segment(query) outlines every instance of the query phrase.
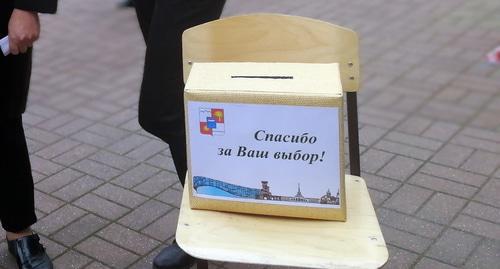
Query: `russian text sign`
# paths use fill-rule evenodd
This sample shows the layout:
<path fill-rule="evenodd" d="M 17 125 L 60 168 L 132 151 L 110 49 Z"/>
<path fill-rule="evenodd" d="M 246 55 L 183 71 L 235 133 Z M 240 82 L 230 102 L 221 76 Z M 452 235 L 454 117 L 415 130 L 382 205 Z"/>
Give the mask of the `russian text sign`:
<path fill-rule="evenodd" d="M 317 107 L 253 104 L 217 103 L 189 101 L 188 105 L 189 121 L 191 170 L 193 195 L 206 198 L 247 202 L 314 207 L 340 207 L 339 150 L 339 107 Z"/>

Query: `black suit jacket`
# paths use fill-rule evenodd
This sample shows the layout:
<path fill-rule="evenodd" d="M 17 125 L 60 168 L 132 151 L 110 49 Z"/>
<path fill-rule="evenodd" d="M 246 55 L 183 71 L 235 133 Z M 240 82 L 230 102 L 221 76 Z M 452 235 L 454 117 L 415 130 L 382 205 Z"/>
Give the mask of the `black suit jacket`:
<path fill-rule="evenodd" d="M 12 55 L 5 57 L 0 52 L 0 123 L 7 117 L 17 117 L 25 110 L 29 86 L 31 70 L 31 49 L 26 53 L 15 56 Z M 8 34 L 8 23 L 13 9 L 19 9 L 43 13 L 55 13 L 57 8 L 57 0 L 0 0 L 0 39 Z"/>

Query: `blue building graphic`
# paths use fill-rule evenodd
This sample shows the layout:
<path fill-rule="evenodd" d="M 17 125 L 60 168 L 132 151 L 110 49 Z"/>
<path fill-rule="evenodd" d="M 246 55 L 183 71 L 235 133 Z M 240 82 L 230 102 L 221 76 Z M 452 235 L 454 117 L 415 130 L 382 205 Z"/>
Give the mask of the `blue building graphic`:
<path fill-rule="evenodd" d="M 198 176 L 193 176 L 193 189 L 199 194 L 214 196 L 218 196 L 236 198 L 240 198 L 262 200 L 310 203 L 339 205 L 340 200 L 338 191 L 336 196 L 331 195 L 330 190 L 327 190 L 326 194 L 318 198 L 311 198 L 303 197 L 300 188 L 300 183 L 298 186 L 298 190 L 296 196 L 286 196 L 274 195 L 271 193 L 268 181 L 261 181 L 262 187 L 261 189 L 245 187 L 210 178 Z"/>

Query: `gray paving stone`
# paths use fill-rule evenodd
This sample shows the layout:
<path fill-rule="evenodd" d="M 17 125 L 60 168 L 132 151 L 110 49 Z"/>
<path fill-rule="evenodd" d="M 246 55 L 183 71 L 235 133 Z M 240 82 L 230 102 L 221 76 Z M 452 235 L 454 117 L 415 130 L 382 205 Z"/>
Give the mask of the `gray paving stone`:
<path fill-rule="evenodd" d="M 465 198 L 471 198 L 477 192 L 478 188 L 448 180 L 420 173 L 417 173 L 409 179 L 409 183 L 424 187 L 433 190 Z"/>
<path fill-rule="evenodd" d="M 37 151 L 36 155 L 46 159 L 51 159 L 70 150 L 75 147 L 79 145 L 79 143 L 75 141 L 68 139 L 62 139 L 56 143 L 49 146 L 39 151 Z"/>
<path fill-rule="evenodd" d="M 174 207 L 179 208 L 181 203 L 182 196 L 182 192 L 174 189 L 171 189 L 169 188 L 157 196 L 156 199 L 168 204 Z"/>
<path fill-rule="evenodd" d="M 497 112 L 491 111 L 483 111 L 480 113 L 471 121 L 471 126 L 488 129 L 494 130 L 498 128 L 500 125 L 500 120 L 497 116 Z"/>
<path fill-rule="evenodd" d="M 118 140 L 128 135 L 128 132 L 125 131 L 118 128 L 106 125 L 101 123 L 97 123 L 85 129 L 93 133 L 109 138 L 116 140 Z"/>
<path fill-rule="evenodd" d="M 491 238 L 496 240 L 500 240 L 500 226 L 497 224 L 472 217 L 464 215 L 460 215 L 453 221 L 452 226 L 458 229 L 472 233 L 477 235 L 486 237 Z"/>
<path fill-rule="evenodd" d="M 88 107 L 88 106 L 87 102 L 82 102 L 75 107 L 69 108 L 69 112 L 76 116 L 94 121 L 99 121 L 107 117 L 107 114 L 101 111 Z M 88 91 L 84 94 L 86 95 L 90 92 Z M 91 97 L 96 97 L 94 96 L 88 96 Z M 98 94 L 100 93 L 95 93 Z"/>
<path fill-rule="evenodd" d="M 77 245 L 76 248 L 77 250 L 105 264 L 109 265 L 113 268 L 125 268 L 130 265 L 140 257 L 124 249 L 114 245 L 96 237 L 92 237 Z"/>
<path fill-rule="evenodd" d="M 40 150 L 44 148 L 47 145 L 44 143 L 33 140 L 29 138 L 26 138 L 26 141 L 28 149 L 28 153 L 31 154 L 35 153 Z"/>
<path fill-rule="evenodd" d="M 364 172 L 375 173 L 394 157 L 394 154 L 374 149 L 368 149 L 367 151 L 362 154 L 360 160 L 362 169 Z"/>
<path fill-rule="evenodd" d="M 45 144 L 50 144 L 55 142 L 60 139 L 60 136 L 50 132 L 34 127 L 26 130 L 25 131 L 25 135 L 26 137 Z"/>
<path fill-rule="evenodd" d="M 419 253 L 423 253 L 432 242 L 430 239 L 411 234 L 407 232 L 402 231 L 383 225 L 381 227 L 383 234 L 386 239 L 386 243 L 408 250 Z"/>
<path fill-rule="evenodd" d="M 76 118 L 72 115 L 66 114 L 61 114 L 55 117 L 51 118 L 50 118 L 43 122 L 39 124 L 37 124 L 37 127 L 39 127 L 45 130 L 50 131 L 70 122 Z"/>
<path fill-rule="evenodd" d="M 112 182 L 125 188 L 130 188 L 135 186 L 143 182 L 160 171 L 159 169 L 145 164 L 140 164 L 142 165 L 137 166 L 116 178 Z"/>
<path fill-rule="evenodd" d="M 453 137 L 460 128 L 459 125 L 453 123 L 438 121 L 432 124 L 422 135 L 425 137 L 436 139 L 442 141 L 446 141 Z"/>
<path fill-rule="evenodd" d="M 178 209 L 174 209 L 169 212 L 147 227 L 141 231 L 146 234 L 161 241 L 165 241 L 170 238 L 174 236 L 177 228 L 177 226 L 179 211 Z"/>
<path fill-rule="evenodd" d="M 97 151 L 98 149 L 92 146 L 83 144 L 79 146 L 78 146 L 67 152 L 53 159 L 56 162 L 60 164 L 68 166 L 81 160 L 87 157 Z"/>
<path fill-rule="evenodd" d="M 359 129 L 359 142 L 361 145 L 370 146 L 378 140 L 383 137 L 383 136 L 388 130 L 384 128 L 377 127 L 375 126 L 366 125 Z"/>
<path fill-rule="evenodd" d="M 70 224 L 70 223 L 84 215 L 85 213 L 84 211 L 71 205 L 66 205 L 59 209 L 39 220 L 35 225 L 35 230 L 45 235 L 49 235 L 62 228 Z"/>
<path fill-rule="evenodd" d="M 500 142 L 500 138 L 498 138 L 498 132 L 487 130 L 476 128 L 472 128 L 468 127 L 463 129 L 462 134 L 470 137 L 484 140 L 492 142 Z"/>
<path fill-rule="evenodd" d="M 399 211 L 404 213 L 411 214 L 415 213 L 422 204 L 432 195 L 432 191 L 415 186 L 409 185 L 403 185 L 400 189 L 393 194 L 384 204 L 384 208 L 385 207 Z"/>
<path fill-rule="evenodd" d="M 415 135 L 406 134 L 399 132 L 393 132 L 395 131 L 388 133 L 385 137 L 387 140 L 395 142 L 409 145 L 417 147 L 434 151 L 438 149 L 442 146 L 442 142 L 432 139 L 430 139 Z"/>
<path fill-rule="evenodd" d="M 420 160 L 426 160 L 430 158 L 433 154 L 433 152 L 429 150 L 424 149 L 420 149 L 415 147 L 403 144 L 393 142 L 385 140 L 381 140 L 374 146 L 375 148 L 400 155 L 406 156 Z"/>
<path fill-rule="evenodd" d="M 428 253 L 429 256 L 438 260 L 442 261 L 458 266 L 460 266 L 464 264 L 467 257 L 473 251 L 480 240 L 480 238 L 457 230 L 449 229 L 443 235 L 429 250 Z"/>
<path fill-rule="evenodd" d="M 139 146 L 149 141 L 149 139 L 143 136 L 135 134 L 133 134 L 129 136 L 118 141 L 107 148 L 109 150 L 118 154 L 125 154 L 129 152 Z"/>
<path fill-rule="evenodd" d="M 134 121 L 137 116 L 137 110 L 129 109 L 124 109 L 124 110 L 120 112 L 115 114 L 104 120 L 104 122 L 113 126 L 117 126 L 122 124 L 128 121 L 133 119 Z"/>
<path fill-rule="evenodd" d="M 429 268 L 436 269 L 455 269 L 459 267 L 452 266 L 426 257 L 419 261 L 414 268 L 417 269 L 431 269 Z"/>
<path fill-rule="evenodd" d="M 419 256 L 415 254 L 396 247 L 390 246 L 389 244 L 388 248 L 389 254 L 389 259 L 387 263 L 381 268 L 386 269 L 395 269 L 410 268 L 414 264 L 418 257 Z"/>
<path fill-rule="evenodd" d="M 392 128 L 398 124 L 398 121 L 394 119 L 385 118 L 385 117 L 377 115 L 372 115 L 371 112 L 366 111 L 364 112 L 360 111 L 359 113 L 359 117 L 358 119 L 360 123 L 367 124 L 375 125 L 375 126 L 389 129 Z"/>
<path fill-rule="evenodd" d="M 161 141 L 156 140 L 152 140 L 138 147 L 127 154 L 126 156 L 139 161 L 143 161 L 151 157 L 160 152 L 164 151 L 167 147 L 165 143 Z"/>
<path fill-rule="evenodd" d="M 440 164 L 457 168 L 467 160 L 474 150 L 470 148 L 465 147 L 451 144 L 448 144 L 438 151 L 430 161 Z"/>
<path fill-rule="evenodd" d="M 419 135 L 429 127 L 432 123 L 430 119 L 417 116 L 413 116 L 407 119 L 398 126 L 395 128 L 399 131 L 410 134 Z"/>
<path fill-rule="evenodd" d="M 104 198 L 130 208 L 135 208 L 147 200 L 148 198 L 142 195 L 124 188 L 110 184 L 106 184 L 93 191 L 96 194 Z"/>
<path fill-rule="evenodd" d="M 117 219 L 127 213 L 130 210 L 113 202 L 109 201 L 91 193 L 89 193 L 74 202 L 73 204 L 107 219 Z"/>
<path fill-rule="evenodd" d="M 61 199 L 68 202 L 74 201 L 76 199 L 81 196 L 100 185 L 103 184 L 103 181 L 87 175 L 78 179 L 67 185 L 52 193 L 52 195 Z"/>
<path fill-rule="evenodd" d="M 422 164 L 422 162 L 414 159 L 401 156 L 397 156 L 393 159 L 376 174 L 390 178 L 400 181 L 404 181 L 408 179 Z"/>
<path fill-rule="evenodd" d="M 169 211 L 171 207 L 165 204 L 155 201 L 151 200 L 143 204 L 119 220 L 118 223 L 131 228 L 135 230 L 140 230 L 151 223 L 164 214 Z"/>
<path fill-rule="evenodd" d="M 153 260 L 156 256 L 165 246 L 160 246 L 154 251 L 150 253 L 134 264 L 129 268 L 131 269 L 150 269 L 152 266 Z"/>
<path fill-rule="evenodd" d="M 70 135 L 82 130 L 92 124 L 92 121 L 91 121 L 87 119 L 80 118 L 76 118 L 76 119 L 69 121 L 65 124 L 54 130 L 55 133 L 66 136 Z"/>
<path fill-rule="evenodd" d="M 372 202 L 375 207 L 379 206 L 387 200 L 390 195 L 388 193 L 380 191 L 373 189 L 368 189 Z"/>
<path fill-rule="evenodd" d="M 37 189 L 44 191 L 48 193 L 53 192 L 76 180 L 84 175 L 84 174 L 69 168 L 67 168 L 56 174 L 47 178 L 40 182 L 36 184 Z"/>
<path fill-rule="evenodd" d="M 474 200 L 497 207 L 500 207 L 500 196 L 498 195 L 500 192 L 500 179 L 490 179 L 489 181 L 474 198 Z"/>
<path fill-rule="evenodd" d="M 46 178 L 47 176 L 37 172 L 36 171 L 32 171 L 32 174 L 33 180 L 35 184 Z"/>
<path fill-rule="evenodd" d="M 474 172 L 481 174 L 488 175 L 492 174 L 500 165 L 500 155 L 481 151 L 477 151 L 472 154 L 472 156 L 461 166 L 466 170 Z"/>
<path fill-rule="evenodd" d="M 158 194 L 170 186 L 178 182 L 178 178 L 176 174 L 174 174 L 167 172 L 161 172 L 141 183 L 132 189 L 136 191 L 147 196 L 152 197 Z"/>
<path fill-rule="evenodd" d="M 401 183 L 398 181 L 377 176 L 371 174 L 367 174 L 363 173 L 363 179 L 365 179 L 366 183 L 367 184 L 369 188 L 371 188 L 383 191 L 390 193 L 392 193 L 396 190 L 401 186 Z"/>
<path fill-rule="evenodd" d="M 497 223 L 500 223 L 500 209 L 486 205 L 474 202 L 470 202 L 467 206 L 462 212 L 462 213 L 467 214 L 473 217 L 482 218 L 480 219 L 486 220 Z"/>
<path fill-rule="evenodd" d="M 98 162 L 120 170 L 126 171 L 130 169 L 138 164 L 138 162 L 132 159 L 119 155 L 105 151 L 100 151 L 95 154 L 89 157 L 89 159 L 93 160 Z"/>
<path fill-rule="evenodd" d="M 407 215 L 383 208 L 379 208 L 377 211 L 377 215 L 380 223 L 384 224 L 388 226 L 392 227 L 428 238 L 437 238 L 441 232 L 443 228 L 443 226 L 420 219 L 416 218 L 417 217 Z"/>
<path fill-rule="evenodd" d="M 111 267 L 106 266 L 99 262 L 94 262 L 89 265 L 90 266 L 85 267 L 85 269 L 108 269 Z"/>
<path fill-rule="evenodd" d="M 64 205 L 64 202 L 50 196 L 39 191 L 35 191 L 35 204 L 37 209 L 44 212 L 45 213 L 50 213 Z"/>
<path fill-rule="evenodd" d="M 66 226 L 61 230 L 54 234 L 52 237 L 59 242 L 69 247 L 71 247 L 78 243 L 87 237 L 91 236 L 91 235 L 99 230 L 109 223 L 109 222 L 103 219 L 92 214 L 88 214 Z"/>
<path fill-rule="evenodd" d="M 463 106 L 459 107 L 454 104 L 449 104 L 445 102 L 431 101 L 422 108 L 419 113 L 422 115 L 430 117 L 441 120 L 446 121 L 462 124 L 472 117 L 474 110 Z"/>
<path fill-rule="evenodd" d="M 467 201 L 463 199 L 448 195 L 440 193 L 436 193 L 424 206 L 417 214 L 418 217 L 442 224 L 446 225 L 453 219 L 456 214 L 462 210 Z"/>
<path fill-rule="evenodd" d="M 461 170 L 433 164 L 428 163 L 421 167 L 423 168 L 419 171 L 427 174 L 438 177 L 445 178 L 461 183 L 470 185 L 478 187 L 482 185 L 486 181 L 486 177 L 474 174 Z"/>
<path fill-rule="evenodd" d="M 147 136 L 149 134 L 143 130 L 139 124 L 137 119 L 133 119 L 119 126 L 122 129 L 126 130 L 130 132 L 137 132 L 141 135 L 143 135 Z"/>
<path fill-rule="evenodd" d="M 97 234 L 104 239 L 128 250 L 139 255 L 146 255 L 160 244 L 160 242 L 123 226 L 115 224 L 111 224 Z M 167 225 L 162 228 L 168 227 Z"/>
<path fill-rule="evenodd" d="M 71 167 L 77 170 L 95 177 L 104 180 L 109 180 L 119 175 L 120 175 L 120 170 L 111 167 L 88 159 L 85 159 L 81 161 L 72 165 Z"/>
<path fill-rule="evenodd" d="M 54 117 L 60 113 L 58 111 L 48 107 L 36 104 L 32 104 L 34 105 L 30 105 L 29 110 L 30 113 L 33 113 L 42 117 L 46 118 L 50 118 Z"/>
<path fill-rule="evenodd" d="M 61 166 L 48 160 L 32 155 L 30 155 L 31 166 L 32 170 L 33 170 L 42 174 L 47 175 L 51 175 L 56 173 L 64 169 L 65 168 Z"/>
<path fill-rule="evenodd" d="M 475 251 L 466 263 L 465 268 L 472 269 L 480 268 L 485 269 L 498 267 L 500 263 L 500 242 L 493 240 L 484 240 L 481 244 Z"/>
<path fill-rule="evenodd" d="M 66 268 L 77 269 L 84 268 L 84 266 L 90 263 L 91 259 L 77 252 L 69 250 L 71 251 L 67 252 L 53 261 L 55 269 L 56 268 Z"/>
<path fill-rule="evenodd" d="M 464 105 L 473 108 L 479 108 L 489 101 L 492 96 L 489 94 L 474 92 L 473 92 L 464 97 L 460 102 L 461 105 Z"/>
<path fill-rule="evenodd" d="M 166 156 L 166 154 L 157 154 L 152 157 L 146 161 L 146 163 L 158 168 L 164 169 L 164 170 L 176 173 L 176 169 L 172 159 L 170 156 Z"/>
<path fill-rule="evenodd" d="M 496 154 L 500 153 L 500 144 L 497 142 L 491 141 L 484 139 L 477 138 L 462 134 L 459 134 L 451 140 L 451 142 L 457 144 L 465 146 L 467 146 L 480 150 L 496 153 Z"/>
<path fill-rule="evenodd" d="M 113 139 L 102 136 L 85 130 L 76 133 L 71 136 L 71 138 L 72 138 L 83 143 L 89 144 L 96 147 L 101 147 L 99 148 L 105 147 L 113 142 Z"/>

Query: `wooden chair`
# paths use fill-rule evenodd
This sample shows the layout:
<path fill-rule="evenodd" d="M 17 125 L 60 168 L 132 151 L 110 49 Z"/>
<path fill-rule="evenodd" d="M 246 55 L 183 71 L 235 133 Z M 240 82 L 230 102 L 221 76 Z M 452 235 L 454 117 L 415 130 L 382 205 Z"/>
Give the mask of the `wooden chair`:
<path fill-rule="evenodd" d="M 301 17 L 275 14 L 252 14 L 221 19 L 191 28 L 184 32 L 183 41 L 184 80 L 188 78 L 192 62 L 262 62 L 339 63 L 343 89 L 346 93 L 349 144 L 350 174 L 346 176 L 347 222 L 309 220 L 273 217 L 190 209 L 189 205 L 188 184 L 184 191 L 177 229 L 177 243 L 189 254 L 200 259 L 198 269 L 207 268 L 207 260 L 217 260 L 231 262 L 315 268 L 376 268 L 381 266 L 388 260 L 388 253 L 365 182 L 360 176 L 360 170 L 356 92 L 359 88 L 359 75 L 358 38 L 356 33 L 351 30 L 325 22 Z"/>

